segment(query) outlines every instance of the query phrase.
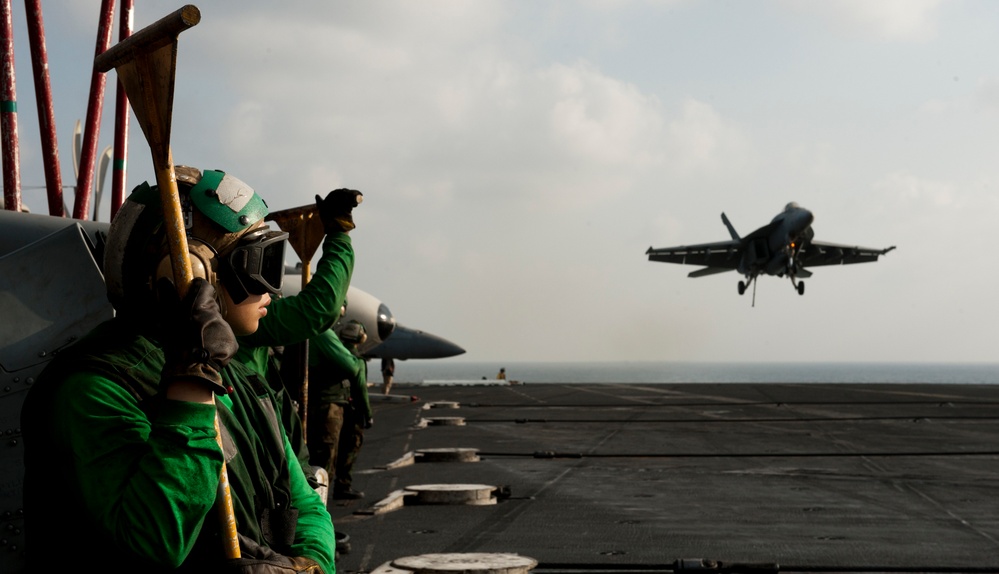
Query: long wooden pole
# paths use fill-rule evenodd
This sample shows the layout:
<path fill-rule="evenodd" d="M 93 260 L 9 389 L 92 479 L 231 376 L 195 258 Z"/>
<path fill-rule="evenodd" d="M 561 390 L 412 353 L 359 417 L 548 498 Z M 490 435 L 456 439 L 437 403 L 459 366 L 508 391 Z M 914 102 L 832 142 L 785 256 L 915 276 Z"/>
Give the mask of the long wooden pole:
<path fill-rule="evenodd" d="M 289 243 L 301 260 L 303 265 L 301 283 L 302 291 L 311 279 L 311 258 L 321 244 L 325 234 L 316 206 L 309 205 L 303 207 L 293 208 L 272 213 L 267 216 L 266 220 L 273 221 L 283 230 L 289 233 Z M 299 356 L 295 357 L 300 363 L 302 376 L 299 393 L 299 414 L 302 424 L 303 437 L 307 444 L 309 386 L 308 349 L 309 342 L 307 338 L 299 347 Z"/>
<path fill-rule="evenodd" d="M 151 150 L 169 244 L 173 276 L 181 298 L 187 293 L 193 278 L 175 171 L 170 146 L 173 94 L 178 34 L 200 22 L 200 12 L 194 5 L 187 5 L 122 41 L 95 59 L 95 68 L 104 71 L 115 68 Z M 226 557 L 239 559 L 240 553 L 232 500 L 226 467 L 223 462 L 219 486 L 219 515 L 223 532 L 223 540 Z M 220 447 L 222 443 L 219 421 L 216 414 L 215 426 Z"/>

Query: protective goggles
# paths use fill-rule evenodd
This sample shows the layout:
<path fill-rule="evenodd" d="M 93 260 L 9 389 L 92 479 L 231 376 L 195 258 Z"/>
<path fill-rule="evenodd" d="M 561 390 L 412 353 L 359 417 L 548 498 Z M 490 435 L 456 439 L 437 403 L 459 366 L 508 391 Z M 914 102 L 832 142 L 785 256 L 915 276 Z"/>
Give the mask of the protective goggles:
<path fill-rule="evenodd" d="M 289 234 L 281 231 L 272 231 L 264 227 L 242 236 L 235 248 L 225 259 L 224 280 L 234 303 L 239 303 L 251 294 L 260 295 L 267 293 L 276 294 L 280 292 L 282 286 L 284 273 L 284 257 L 285 247 Z"/>

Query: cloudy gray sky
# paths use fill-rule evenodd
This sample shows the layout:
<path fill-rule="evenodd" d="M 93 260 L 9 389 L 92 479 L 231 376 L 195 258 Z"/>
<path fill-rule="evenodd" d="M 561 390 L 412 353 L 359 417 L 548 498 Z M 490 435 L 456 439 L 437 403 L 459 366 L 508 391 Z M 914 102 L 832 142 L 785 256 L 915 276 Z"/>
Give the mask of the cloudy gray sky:
<path fill-rule="evenodd" d="M 675 1 L 579 0 L 292 2 L 215 0 L 202 4 L 202 23 L 180 35 L 172 140 L 175 162 L 228 170 L 255 187 L 275 210 L 301 205 L 338 186 L 365 192 L 353 238 L 358 257 L 353 284 L 386 301 L 401 323 L 451 339 L 469 351 L 459 360 L 934 361 L 997 361 L 997 256 L 993 251 L 999 211 L 999 3 L 969 0 Z M 816 239 L 874 247 L 899 246 L 877 263 L 817 270 L 800 297 L 786 279 L 761 277 L 755 297 L 737 295 L 735 272 L 689 280 L 690 267 L 647 262 L 645 249 L 728 239 L 719 216 L 723 210 L 742 235 L 766 223 L 790 200 L 814 210 Z M 71 137 L 74 121 L 85 116 L 100 1 L 43 3 L 64 178 L 72 180 Z M 45 212 L 37 126 L 23 8 L 14 3 L 23 199 L 34 212 Z M 129 186 L 154 177 L 145 141 L 133 121 L 129 162 Z M 136 30 L 179 8 L 180 3 L 139 0 L 135 20 Z M 113 142 L 109 105 L 99 148 Z"/>

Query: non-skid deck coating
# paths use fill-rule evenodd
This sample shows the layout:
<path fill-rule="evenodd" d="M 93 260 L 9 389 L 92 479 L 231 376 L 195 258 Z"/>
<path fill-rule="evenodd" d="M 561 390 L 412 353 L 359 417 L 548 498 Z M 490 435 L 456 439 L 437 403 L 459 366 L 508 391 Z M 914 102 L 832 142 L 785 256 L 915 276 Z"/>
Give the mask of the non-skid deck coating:
<path fill-rule="evenodd" d="M 339 572 L 367 572 L 399 557 L 437 553 L 515 553 L 538 560 L 536 571 L 670 571 L 676 559 L 703 558 L 722 562 L 778 564 L 780 571 L 843 572 L 970 572 L 999 571 L 999 385 L 834 385 L 810 384 L 544 384 L 471 387 L 393 387 L 393 395 L 417 395 L 417 402 L 383 401 L 372 388 L 375 417 L 355 469 L 354 487 L 367 493 L 363 500 L 329 502 L 336 527 L 350 536 L 351 552 L 338 560 Z M 499 504 L 471 506 L 406 506 L 377 516 L 358 514 L 398 489 L 420 484 L 482 484 L 499 486 Z M 479 463 L 418 463 L 389 470 L 380 469 L 414 450 L 445 447 L 479 449 Z M 465 424 L 419 428 L 420 418 L 463 417 Z M 423 409 L 433 401 L 457 401 L 459 408 Z"/>

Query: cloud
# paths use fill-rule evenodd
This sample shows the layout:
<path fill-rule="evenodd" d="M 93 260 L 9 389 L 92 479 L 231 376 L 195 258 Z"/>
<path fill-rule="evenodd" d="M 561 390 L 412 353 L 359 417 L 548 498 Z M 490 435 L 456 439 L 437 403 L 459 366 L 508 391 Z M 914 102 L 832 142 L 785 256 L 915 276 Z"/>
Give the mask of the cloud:
<path fill-rule="evenodd" d="M 919 112 L 930 115 L 937 115 L 972 112 L 985 114 L 989 116 L 999 115 L 999 78 L 992 76 L 984 76 L 979 78 L 971 92 L 965 92 L 951 98 L 933 98 L 926 101 L 919 107 Z"/>
<path fill-rule="evenodd" d="M 999 113 L 999 78 L 989 77 L 980 79 L 971 98 L 976 109 L 992 114 Z"/>
<path fill-rule="evenodd" d="M 884 177 L 873 185 L 874 192 L 883 194 L 892 199 L 895 204 L 910 206 L 914 205 L 936 209 L 945 209 L 957 206 L 961 203 L 958 188 L 954 183 L 933 181 L 919 178 L 906 172 L 895 172 Z"/>
<path fill-rule="evenodd" d="M 808 0 L 784 0 L 785 4 L 800 12 L 809 13 L 828 21 L 834 26 L 847 32 L 860 34 L 875 40 L 893 42 L 923 42 L 936 38 L 939 9 L 944 0 L 827 0 L 819 2 Z"/>
<path fill-rule="evenodd" d="M 709 172 L 725 164 L 738 163 L 746 150 L 745 139 L 738 129 L 726 122 L 718 112 L 708 104 L 692 99 L 687 99 L 683 104 L 678 117 L 671 121 L 668 128 L 669 135 L 670 165 L 681 173 L 697 171 Z"/>
<path fill-rule="evenodd" d="M 540 74 L 540 81 L 549 85 L 555 100 L 551 109 L 550 126 L 556 145 L 562 146 L 577 159 L 605 164 L 647 164 L 659 160 L 655 144 L 663 130 L 659 102 L 653 97 L 643 95 L 637 87 L 603 75 L 585 61 L 572 66 L 558 64 Z"/>
<path fill-rule="evenodd" d="M 312 4 L 308 14 L 263 3 L 222 20 L 205 7 L 202 26 L 211 21 L 211 34 L 189 34 L 179 56 L 183 61 L 176 109 L 197 111 L 175 117 L 176 148 L 219 166 L 238 165 L 260 189 L 282 188 L 285 192 L 272 199 L 278 209 L 311 201 L 311 194 L 337 184 L 379 191 L 409 207 L 422 202 L 442 207 L 519 208 L 523 212 L 580 211 L 619 199 L 675 174 L 685 178 L 712 177 L 745 160 L 749 147 L 737 126 L 706 102 L 691 97 L 669 106 L 655 96 L 581 58 L 569 62 L 539 61 L 539 53 L 508 27 L 510 6 L 504 3 L 429 2 L 413 8 L 406 3 L 332 9 Z M 316 178 L 327 175 L 338 179 L 316 190 Z"/>

